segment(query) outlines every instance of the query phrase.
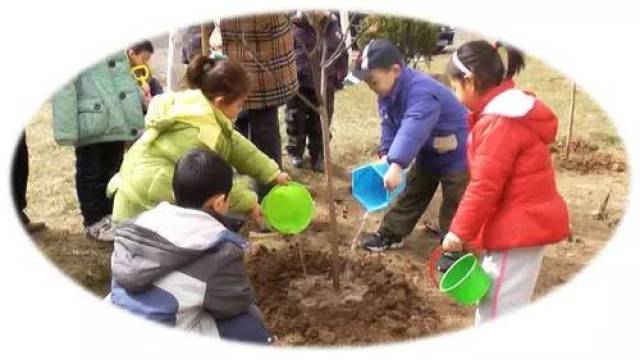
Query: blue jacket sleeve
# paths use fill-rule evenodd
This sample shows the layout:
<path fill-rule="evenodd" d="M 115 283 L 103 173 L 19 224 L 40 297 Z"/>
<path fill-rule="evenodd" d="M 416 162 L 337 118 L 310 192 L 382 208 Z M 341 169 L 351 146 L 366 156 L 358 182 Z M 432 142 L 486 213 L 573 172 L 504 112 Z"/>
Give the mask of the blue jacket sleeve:
<path fill-rule="evenodd" d="M 430 92 L 426 89 L 417 87 L 419 88 L 410 89 L 407 98 L 407 105 L 405 113 L 400 123 L 400 126 L 395 136 L 388 152 L 388 162 L 397 164 L 404 168 L 408 167 L 414 159 L 429 137 L 439 118 L 441 113 L 441 106 L 435 95 Z"/>
<path fill-rule="evenodd" d="M 388 154 L 390 148 L 396 133 L 396 128 L 387 117 L 386 119 L 381 107 L 379 105 L 379 114 L 381 118 L 381 142 L 378 150 L 378 154 L 380 157 L 384 156 Z"/>

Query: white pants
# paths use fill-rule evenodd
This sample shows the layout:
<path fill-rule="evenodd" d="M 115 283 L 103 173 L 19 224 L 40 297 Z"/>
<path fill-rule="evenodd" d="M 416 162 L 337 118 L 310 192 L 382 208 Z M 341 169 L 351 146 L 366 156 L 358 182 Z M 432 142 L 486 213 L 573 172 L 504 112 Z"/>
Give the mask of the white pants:
<path fill-rule="evenodd" d="M 533 294 L 540 270 L 543 256 L 544 246 L 536 247 L 516 248 L 505 251 L 489 251 L 485 254 L 482 264 L 483 269 L 492 277 L 493 283 L 486 296 L 482 299 L 477 308 L 475 321 L 477 325 L 498 317 L 529 303 Z"/>

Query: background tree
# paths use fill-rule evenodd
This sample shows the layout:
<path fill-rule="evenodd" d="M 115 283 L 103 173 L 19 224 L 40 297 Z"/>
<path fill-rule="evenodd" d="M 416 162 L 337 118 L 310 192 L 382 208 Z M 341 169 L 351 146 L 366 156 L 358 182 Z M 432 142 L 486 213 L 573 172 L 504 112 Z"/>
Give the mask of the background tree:
<path fill-rule="evenodd" d="M 367 15 L 360 23 L 358 27 L 358 32 L 360 35 L 358 42 L 358 47 L 363 49 L 370 40 L 376 38 L 385 38 L 397 46 L 404 57 L 405 62 L 415 68 L 421 57 L 430 62 L 432 56 L 437 52 L 438 29 L 436 25 L 425 21 L 387 16 L 371 15 Z"/>

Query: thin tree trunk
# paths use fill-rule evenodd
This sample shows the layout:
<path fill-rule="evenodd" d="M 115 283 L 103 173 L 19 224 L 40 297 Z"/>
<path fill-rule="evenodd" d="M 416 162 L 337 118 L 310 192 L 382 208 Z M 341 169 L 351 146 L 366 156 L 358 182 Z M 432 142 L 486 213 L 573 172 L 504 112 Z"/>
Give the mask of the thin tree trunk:
<path fill-rule="evenodd" d="M 322 128 L 325 174 L 327 185 L 326 200 L 329 211 L 330 225 L 329 241 L 331 245 L 332 261 L 332 270 L 333 286 L 336 291 L 340 290 L 339 247 L 337 232 L 337 226 L 333 180 L 333 171 L 330 147 L 330 136 L 329 119 L 326 102 L 327 96 L 327 81 L 326 70 L 324 65 L 327 59 L 327 41 L 325 36 L 321 36 L 315 41 L 322 41 L 321 60 L 317 62 L 318 66 L 312 66 L 313 72 L 317 74 L 315 78 L 320 77 L 319 81 L 313 81 L 320 86 L 316 86 L 316 90 L 320 111 L 320 116 Z"/>

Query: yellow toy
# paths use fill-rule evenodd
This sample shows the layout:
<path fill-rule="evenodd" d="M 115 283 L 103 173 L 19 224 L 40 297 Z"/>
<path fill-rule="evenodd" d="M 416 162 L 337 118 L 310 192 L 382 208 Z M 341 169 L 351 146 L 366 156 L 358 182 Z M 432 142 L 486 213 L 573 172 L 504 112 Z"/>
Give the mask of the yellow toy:
<path fill-rule="evenodd" d="M 139 87 L 143 87 L 143 85 L 148 83 L 148 79 L 149 79 L 151 75 L 151 71 L 147 65 L 143 64 L 144 65 L 138 65 L 131 68 L 131 73 L 134 78 L 138 83 Z"/>

